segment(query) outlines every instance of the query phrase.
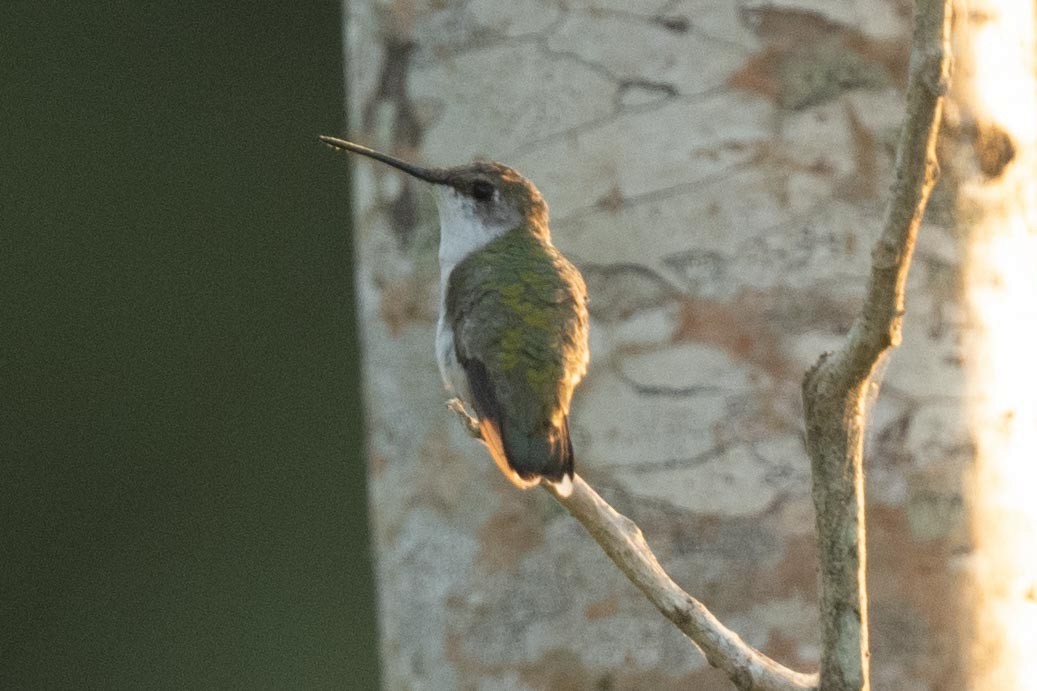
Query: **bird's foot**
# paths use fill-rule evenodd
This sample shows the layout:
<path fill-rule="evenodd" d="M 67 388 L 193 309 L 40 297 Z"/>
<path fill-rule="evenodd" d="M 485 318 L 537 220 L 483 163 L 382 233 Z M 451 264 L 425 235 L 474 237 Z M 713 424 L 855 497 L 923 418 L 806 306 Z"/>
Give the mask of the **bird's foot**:
<path fill-rule="evenodd" d="M 476 439 L 482 439 L 479 423 L 477 419 L 469 415 L 462 401 L 457 398 L 452 398 L 447 403 L 447 407 L 456 414 L 463 427 L 468 435 Z"/>

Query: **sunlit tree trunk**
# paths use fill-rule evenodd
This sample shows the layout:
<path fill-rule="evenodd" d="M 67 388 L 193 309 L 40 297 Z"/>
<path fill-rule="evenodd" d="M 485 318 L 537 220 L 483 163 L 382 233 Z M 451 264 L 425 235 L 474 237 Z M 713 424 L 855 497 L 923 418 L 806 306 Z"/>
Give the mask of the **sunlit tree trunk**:
<path fill-rule="evenodd" d="M 1031 0 L 971 0 L 958 6 L 957 75 L 954 93 L 956 137 L 949 151 L 950 170 L 958 187 L 958 229 L 968 249 L 964 284 L 969 327 L 966 333 L 969 425 L 977 448 L 968 501 L 973 545 L 966 562 L 970 585 L 971 616 L 966 620 L 968 673 L 973 690 L 1032 688 L 1037 682 L 1037 395 L 1037 133 L 1037 9 Z"/>
<path fill-rule="evenodd" d="M 479 155 L 510 163 L 536 181 L 550 205 L 555 243 L 583 269 L 591 294 L 593 363 L 572 407 L 578 471 L 620 510 L 635 520 L 671 575 L 751 644 L 797 670 L 816 668 L 820 661 L 814 522 L 800 398 L 801 377 L 821 351 L 841 345 L 865 291 L 872 243 L 880 231 L 905 95 L 912 4 L 884 0 L 751 2 L 368 2 L 347 2 L 348 108 L 353 138 L 412 159 L 449 166 Z M 391 171 L 359 164 L 355 181 L 355 220 L 374 543 L 377 553 L 383 667 L 388 688 L 731 688 L 675 629 L 657 614 L 547 495 L 514 491 L 446 409 L 432 349 L 438 297 L 437 228 L 431 198 Z M 867 399 L 873 426 L 864 439 L 868 485 L 872 676 L 875 688 L 959 688 L 956 555 L 969 545 L 960 483 L 972 449 L 962 415 L 960 248 L 953 230 L 954 195 L 940 188 L 920 235 L 902 347 L 889 364 L 881 397 Z"/>

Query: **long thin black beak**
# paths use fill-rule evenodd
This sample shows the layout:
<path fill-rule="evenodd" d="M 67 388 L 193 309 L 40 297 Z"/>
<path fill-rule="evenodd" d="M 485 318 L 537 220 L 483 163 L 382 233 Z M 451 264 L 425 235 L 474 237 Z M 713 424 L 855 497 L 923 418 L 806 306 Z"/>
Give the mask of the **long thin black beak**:
<path fill-rule="evenodd" d="M 394 157 L 355 143 L 329 136 L 321 135 L 318 139 L 327 145 L 335 149 L 351 152 L 386 163 L 419 179 L 435 184 L 444 184 L 448 181 L 445 171 L 441 169 L 427 168 L 415 165 Z"/>

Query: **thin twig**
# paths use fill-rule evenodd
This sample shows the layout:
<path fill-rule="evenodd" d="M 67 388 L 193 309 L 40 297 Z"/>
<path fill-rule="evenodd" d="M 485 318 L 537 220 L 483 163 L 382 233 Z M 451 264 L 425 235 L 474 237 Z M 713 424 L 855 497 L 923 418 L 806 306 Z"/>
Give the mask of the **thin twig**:
<path fill-rule="evenodd" d="M 795 672 L 777 663 L 745 643 L 738 635 L 723 625 L 704 605 L 681 589 L 665 572 L 634 522 L 616 511 L 577 475 L 574 479 L 572 494 L 567 497 L 560 496 L 549 483 L 543 485 L 588 531 L 610 558 L 659 610 L 699 647 L 711 665 L 724 671 L 738 688 L 757 691 L 785 691 L 815 689 L 818 676 Z"/>
<path fill-rule="evenodd" d="M 886 351 L 900 344 L 906 279 L 918 229 L 937 174 L 935 147 L 943 96 L 948 88 L 950 8 L 948 0 L 919 0 L 916 6 L 906 119 L 898 146 L 895 181 L 881 236 L 872 251 L 872 265 L 866 299 L 841 351 L 824 355 L 805 377 L 803 384 L 808 452 L 811 459 L 821 575 L 822 656 L 820 682 L 822 689 L 869 689 L 869 659 L 862 453 L 869 390 L 880 382 L 872 376 Z"/>

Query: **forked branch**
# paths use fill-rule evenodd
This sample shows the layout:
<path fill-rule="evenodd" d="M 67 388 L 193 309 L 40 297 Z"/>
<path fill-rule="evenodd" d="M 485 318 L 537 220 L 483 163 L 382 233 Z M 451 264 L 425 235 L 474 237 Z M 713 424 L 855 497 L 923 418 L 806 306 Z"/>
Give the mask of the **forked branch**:
<path fill-rule="evenodd" d="M 942 102 L 949 80 L 949 0 L 918 0 L 916 7 L 906 120 L 898 146 L 895 184 L 880 238 L 874 249 L 866 300 L 841 351 L 824 355 L 803 380 L 808 450 L 811 460 L 821 571 L 822 664 L 820 676 L 799 673 L 782 666 L 751 647 L 719 622 L 704 606 L 677 586 L 661 567 L 636 525 L 613 509 L 578 476 L 571 495 L 562 498 L 548 484 L 544 487 L 584 526 L 619 568 L 671 622 L 695 642 L 712 665 L 725 671 L 739 689 L 865 689 L 869 688 L 867 610 L 864 574 L 864 507 L 861 463 L 866 400 L 876 366 L 886 351 L 899 344 L 906 278 L 917 232 L 937 173 L 935 147 Z"/>
<path fill-rule="evenodd" d="M 869 689 L 869 656 L 862 456 L 868 397 L 879 384 L 876 369 L 886 351 L 900 344 L 906 280 L 918 229 L 938 171 L 935 150 L 943 97 L 949 85 L 949 60 L 950 6 L 948 0 L 918 0 L 916 10 L 907 101 L 907 117 L 901 133 L 896 160 L 896 176 L 881 235 L 872 252 L 872 266 L 865 301 L 841 351 L 823 356 L 804 378 L 803 389 L 808 454 L 811 460 L 821 578 L 822 658 L 820 676 L 821 689 Z"/>

